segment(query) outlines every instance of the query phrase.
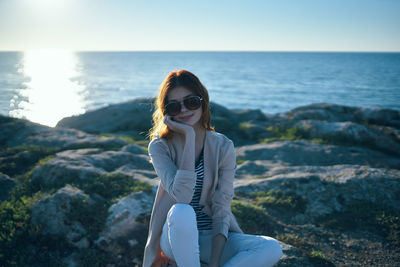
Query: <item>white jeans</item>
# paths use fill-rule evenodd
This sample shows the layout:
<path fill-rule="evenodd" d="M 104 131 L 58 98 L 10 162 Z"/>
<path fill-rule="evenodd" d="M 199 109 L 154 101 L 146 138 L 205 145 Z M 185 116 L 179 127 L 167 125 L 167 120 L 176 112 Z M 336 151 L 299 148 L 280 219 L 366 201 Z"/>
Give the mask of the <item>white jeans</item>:
<path fill-rule="evenodd" d="M 164 224 L 160 241 L 160 245 L 165 255 L 172 259 L 177 263 L 178 267 L 200 267 L 200 260 L 204 263 L 208 264 L 211 256 L 212 242 L 212 230 L 202 230 L 198 231 L 195 212 L 190 204 L 176 203 L 171 208 L 168 213 L 167 218 Z M 225 267 L 243 267 L 241 266 L 261 267 L 272 266 L 277 263 L 282 255 L 282 250 L 279 243 L 276 239 L 266 236 L 251 235 L 247 234 L 233 232 L 229 232 L 227 240 L 222 253 L 219 265 Z"/>

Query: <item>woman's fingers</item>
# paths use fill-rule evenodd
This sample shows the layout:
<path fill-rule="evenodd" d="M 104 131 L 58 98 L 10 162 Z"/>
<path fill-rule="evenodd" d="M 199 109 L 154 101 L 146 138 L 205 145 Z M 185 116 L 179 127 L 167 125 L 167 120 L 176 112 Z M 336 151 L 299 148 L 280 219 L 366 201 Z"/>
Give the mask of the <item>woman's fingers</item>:
<path fill-rule="evenodd" d="M 185 124 L 185 123 L 172 120 L 171 116 L 167 115 L 164 118 L 164 122 L 171 130 L 179 132 L 186 134 L 189 131 L 193 129 L 191 125 Z"/>
<path fill-rule="evenodd" d="M 168 126 L 172 126 L 170 124 L 170 118 L 168 115 L 164 117 L 164 123 L 168 125 Z"/>

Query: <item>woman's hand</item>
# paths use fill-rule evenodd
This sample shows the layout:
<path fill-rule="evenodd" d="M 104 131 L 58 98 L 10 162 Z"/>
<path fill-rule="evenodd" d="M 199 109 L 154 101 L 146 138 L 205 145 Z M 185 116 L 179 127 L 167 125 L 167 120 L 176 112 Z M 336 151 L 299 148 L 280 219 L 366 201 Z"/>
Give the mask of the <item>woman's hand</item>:
<path fill-rule="evenodd" d="M 171 118 L 171 116 L 167 115 L 165 115 L 163 122 L 172 130 L 176 132 L 178 132 L 184 134 L 185 136 L 189 134 L 195 134 L 194 128 L 191 125 L 179 122 L 176 121 Z"/>

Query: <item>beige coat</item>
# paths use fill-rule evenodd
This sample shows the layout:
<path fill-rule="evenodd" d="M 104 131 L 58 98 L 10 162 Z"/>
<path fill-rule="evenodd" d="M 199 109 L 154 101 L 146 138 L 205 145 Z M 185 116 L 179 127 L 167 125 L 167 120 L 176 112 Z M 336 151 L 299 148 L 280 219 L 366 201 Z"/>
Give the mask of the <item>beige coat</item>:
<path fill-rule="evenodd" d="M 162 230 L 168 212 L 171 206 L 176 203 L 190 203 L 192 199 L 197 176 L 195 171 L 177 169 L 182 159 L 184 144 L 184 135 L 175 132 L 173 138 L 168 140 L 158 136 L 149 143 L 148 149 L 155 171 L 160 179 L 160 183 L 156 194 L 150 219 L 148 237 L 144 252 L 143 267 L 157 266 L 153 263 L 159 253 L 159 243 Z M 238 232 L 243 233 L 231 211 L 231 202 L 234 195 L 233 183 L 236 169 L 236 155 L 233 142 L 223 134 L 211 131 L 206 131 L 204 146 L 204 177 L 201 196 L 199 203 L 203 207 L 202 211 L 212 217 L 213 229 L 213 235 L 220 233 L 227 237 L 229 231 Z"/>

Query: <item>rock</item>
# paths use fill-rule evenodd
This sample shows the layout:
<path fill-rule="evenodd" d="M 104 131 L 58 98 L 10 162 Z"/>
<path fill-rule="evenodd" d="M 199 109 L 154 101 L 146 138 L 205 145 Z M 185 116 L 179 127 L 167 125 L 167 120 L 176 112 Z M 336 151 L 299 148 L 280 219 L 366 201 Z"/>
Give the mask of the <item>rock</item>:
<path fill-rule="evenodd" d="M 376 129 L 363 125 L 351 122 L 331 122 L 312 120 L 301 120 L 294 125 L 307 134 L 309 138 L 319 138 L 333 142 L 348 143 L 367 147 L 371 147 L 400 156 L 400 140 L 387 135 Z"/>
<path fill-rule="evenodd" d="M 145 170 L 151 170 L 152 166 L 147 155 L 140 154 L 136 155 L 128 152 L 118 151 L 104 151 L 100 149 L 89 148 L 87 149 L 68 150 L 56 153 L 55 157 L 44 165 L 38 167 L 33 171 L 32 178 L 33 182 L 39 183 L 46 187 L 55 187 L 75 181 L 89 181 L 100 175 L 108 173 L 129 173 L 133 175 L 136 169 Z M 151 179 L 148 179 L 141 177 L 141 180 L 149 181 Z M 123 171 L 119 170 L 123 167 Z"/>
<path fill-rule="evenodd" d="M 305 120 L 316 120 L 334 122 L 343 122 L 350 121 L 362 124 L 373 124 L 398 128 L 400 128 L 400 112 L 396 110 L 387 109 L 372 107 L 365 108 L 357 107 L 353 107 L 342 105 L 327 103 L 315 103 L 313 104 L 297 107 L 288 112 L 282 113 L 294 121 Z"/>
<path fill-rule="evenodd" d="M 95 242 L 99 247 L 115 256 L 122 254 L 129 254 L 134 250 L 140 250 L 147 239 L 147 232 L 146 230 L 148 226 L 139 221 L 138 218 L 142 216 L 150 216 L 150 215 L 154 200 L 154 196 L 144 192 L 135 192 L 121 199 L 116 203 L 112 205 L 109 209 L 110 214 L 106 222 L 106 228 L 99 236 L 99 237 Z"/>
<path fill-rule="evenodd" d="M 146 133 L 152 126 L 152 113 L 155 109 L 154 104 L 155 98 L 137 98 L 126 102 L 109 105 L 106 107 L 95 110 L 92 110 L 80 115 L 64 118 L 58 122 L 56 127 L 66 127 L 76 129 L 90 133 L 106 133 L 130 135 L 139 138 L 143 138 L 143 133 Z M 230 136 L 240 139 L 243 134 L 242 130 L 238 129 L 238 123 L 242 121 L 265 121 L 265 115 L 259 109 L 255 110 L 250 110 L 240 111 L 238 110 L 232 111 L 221 105 L 211 102 L 210 104 L 211 120 L 211 124 L 216 126 L 219 131 L 226 132 Z"/>
<path fill-rule="evenodd" d="M 56 157 L 45 164 L 34 169 L 31 179 L 34 183 L 41 184 L 44 188 L 49 188 L 62 186 L 68 183 L 83 181 L 89 181 L 102 174 L 107 172 L 101 168 L 97 168 L 84 160 L 92 153 L 100 153 L 100 149 L 80 149 L 78 150 L 68 150 L 61 154 L 56 154 Z"/>
<path fill-rule="evenodd" d="M 224 133 L 233 140 L 236 146 L 252 144 L 257 143 L 266 138 L 274 137 L 274 134 L 267 130 L 268 126 L 279 126 L 288 129 L 295 125 L 306 129 L 303 121 L 310 121 L 322 127 L 313 129 L 311 135 L 315 138 L 328 137 L 351 141 L 356 137 L 351 134 L 357 134 L 361 137 L 369 137 L 364 140 L 358 140 L 357 144 L 363 146 L 371 142 L 377 142 L 377 148 L 386 151 L 398 151 L 400 140 L 397 128 L 400 128 L 400 111 L 386 109 L 349 107 L 342 105 L 323 103 L 318 103 L 295 108 L 287 112 L 275 114 L 263 114 L 260 109 L 231 110 L 210 101 L 211 123 L 217 131 Z M 152 120 L 151 116 L 154 109 L 154 98 L 138 98 L 123 103 L 115 104 L 96 110 L 89 111 L 84 114 L 62 119 L 56 127 L 68 127 L 91 133 L 108 133 L 129 135 L 144 138 L 143 134 L 150 129 Z M 345 125 L 346 123 L 352 125 L 345 128 L 344 132 L 339 134 L 339 138 L 334 135 L 338 132 L 331 132 L 336 125 Z M 396 144 L 391 150 L 392 144 Z"/>
<path fill-rule="evenodd" d="M 212 121 L 214 119 L 224 118 L 223 119 L 231 121 L 232 126 L 233 125 L 237 122 L 233 120 L 236 118 L 234 112 L 226 107 L 221 105 L 214 102 L 210 102 L 210 109 L 211 117 Z M 241 112 L 237 111 L 235 112 L 239 113 Z"/>
<path fill-rule="evenodd" d="M 154 98 L 136 98 L 136 99 L 121 103 L 115 104 L 111 104 L 105 107 L 94 110 L 91 110 L 81 115 L 64 118 L 57 123 L 56 127 L 65 127 L 77 129 L 90 133 L 121 133 L 137 135 L 148 130 L 151 126 L 152 119 L 151 114 L 153 108 Z"/>
<path fill-rule="evenodd" d="M 354 113 L 354 117 L 356 121 L 359 121 L 371 124 L 386 126 L 392 126 L 390 127 L 400 128 L 400 112 L 396 110 L 387 109 L 372 107 L 370 108 L 358 108 Z"/>
<path fill-rule="evenodd" d="M 91 135 L 78 130 L 65 128 L 55 128 L 49 127 L 28 121 L 29 120 L 11 118 L 0 115 L 0 146 L 7 146 L 9 147 L 27 145 L 35 145 L 45 147 L 69 149 L 87 147 L 95 147 L 108 149 L 109 148 L 120 148 L 128 143 L 124 140 L 116 138 L 110 138 Z"/>
<path fill-rule="evenodd" d="M 400 169 L 400 158 L 391 156 L 378 151 L 373 150 L 356 146 L 332 145 L 323 144 L 310 142 L 305 140 L 297 140 L 293 141 L 278 141 L 269 143 L 244 146 L 235 148 L 237 159 L 253 161 L 254 166 L 261 166 L 256 168 L 248 168 L 248 163 L 238 166 L 237 173 L 240 179 L 244 174 L 253 175 L 259 175 L 264 173 L 263 169 L 268 169 L 277 166 L 287 166 L 304 165 L 323 166 L 343 164 L 361 164 L 379 168 L 395 168 Z"/>
<path fill-rule="evenodd" d="M 14 179 L 10 178 L 8 175 L 1 173 L 0 174 L 0 201 L 7 200 L 8 200 L 8 196 L 10 191 L 12 190 L 16 183 L 15 183 Z"/>
<path fill-rule="evenodd" d="M 65 238 L 66 242 L 77 248 L 89 248 L 89 241 L 87 237 L 87 231 L 79 221 L 71 221 L 67 214 L 72 211 L 71 210 L 76 208 L 72 203 L 73 201 L 78 202 L 85 202 L 89 205 L 93 205 L 94 201 L 87 195 L 83 193 L 80 189 L 67 185 L 60 189 L 54 194 L 48 197 L 46 197 L 38 201 L 32 208 L 32 224 L 39 227 L 42 234 L 54 235 Z"/>
<path fill-rule="evenodd" d="M 400 129 L 400 112 L 396 110 L 373 108 L 366 108 L 352 107 L 341 105 L 325 103 L 317 103 L 295 108 L 289 111 L 275 114 L 262 114 L 265 116 L 257 116 L 256 110 L 242 111 L 247 116 L 243 116 L 240 111 L 224 112 L 222 123 L 228 125 L 221 128 L 229 137 L 233 139 L 235 144 L 240 146 L 259 142 L 265 138 L 280 137 L 288 130 L 295 126 L 299 128 L 302 132 L 295 134 L 301 134 L 300 138 L 321 138 L 333 142 L 345 142 L 350 143 L 355 141 L 355 145 L 365 146 L 391 153 L 399 154 L 400 138 L 399 127 Z M 268 127 L 279 129 L 279 132 L 269 131 Z M 241 124 L 246 127 L 240 127 Z"/>
<path fill-rule="evenodd" d="M 79 258 L 78 257 L 78 253 L 76 252 L 74 252 L 68 256 L 64 258 L 63 257 L 62 263 L 67 267 L 76 267 L 80 266 Z"/>
<path fill-rule="evenodd" d="M 121 150 L 121 151 L 126 152 L 128 152 L 134 154 L 143 154 L 147 155 L 147 152 L 141 147 L 137 145 L 131 144 L 124 146 Z"/>
<path fill-rule="evenodd" d="M 0 171 L 8 175 L 8 176 L 15 177 L 20 174 L 26 173 L 28 171 L 41 159 L 52 154 L 57 149 L 48 148 L 44 148 L 37 146 L 27 146 L 23 147 L 12 148 L 3 150 L 0 149 Z"/>
<path fill-rule="evenodd" d="M 234 109 L 231 111 L 235 114 L 234 115 L 238 121 L 244 121 L 248 122 L 255 121 L 266 121 L 267 119 L 266 115 L 259 109 L 252 110 L 250 109 L 244 109 L 246 110 L 240 109 Z"/>
<path fill-rule="evenodd" d="M 283 254 L 280 260 L 276 265 L 278 267 L 288 266 L 293 267 L 314 266 L 311 262 L 310 262 L 308 257 L 303 255 L 301 252 L 299 252 L 297 248 L 288 244 L 279 241 Z"/>
<path fill-rule="evenodd" d="M 355 165 L 334 165 L 332 166 L 309 166 L 283 167 L 286 172 L 282 172 L 282 170 L 272 170 L 266 174 L 268 178 L 260 178 L 236 180 L 234 186 L 236 191 L 248 193 L 255 192 L 263 192 L 271 190 L 281 191 L 285 194 L 297 195 L 303 199 L 306 203 L 305 210 L 299 216 L 291 218 L 291 223 L 302 224 L 312 221 L 320 216 L 343 210 L 348 204 L 354 201 L 366 201 L 392 207 L 394 209 L 400 210 L 400 200 L 398 197 L 400 185 L 400 170 L 372 168 L 367 166 Z"/>
<path fill-rule="evenodd" d="M 241 122 L 238 127 L 241 131 L 237 133 L 238 137 L 237 137 L 246 139 L 248 141 L 240 141 L 240 143 L 246 144 L 263 142 L 262 141 L 266 138 L 270 138 L 275 137 L 271 132 L 267 131 L 266 132 L 266 127 L 263 125 L 258 124 L 255 122 Z"/>
<path fill-rule="evenodd" d="M 261 163 L 261 161 L 255 161 L 247 160 L 242 164 L 237 167 L 236 174 L 237 177 L 242 178 L 244 177 L 242 176 L 257 175 L 261 175 L 267 172 L 268 171 L 268 167 Z"/>

